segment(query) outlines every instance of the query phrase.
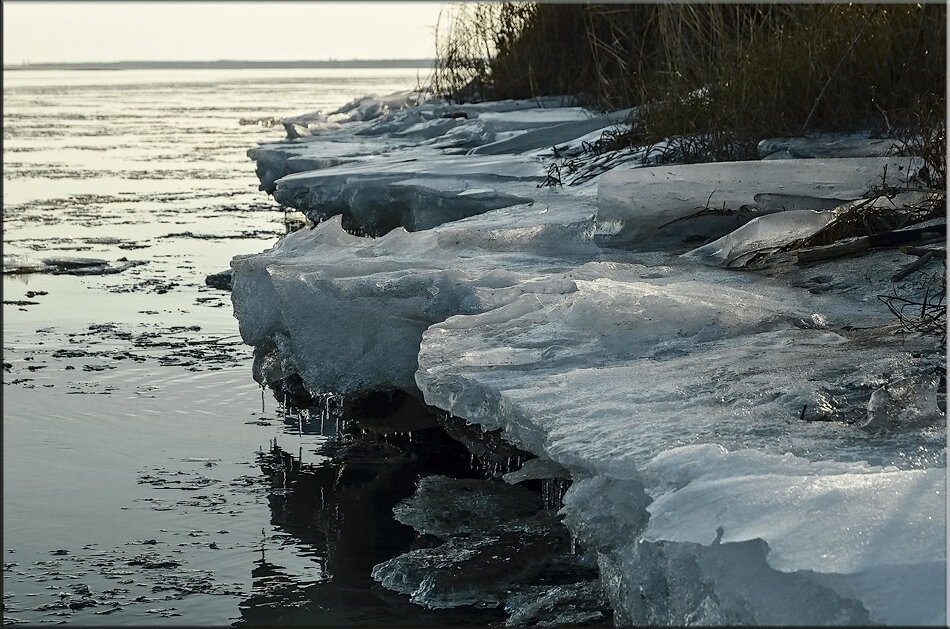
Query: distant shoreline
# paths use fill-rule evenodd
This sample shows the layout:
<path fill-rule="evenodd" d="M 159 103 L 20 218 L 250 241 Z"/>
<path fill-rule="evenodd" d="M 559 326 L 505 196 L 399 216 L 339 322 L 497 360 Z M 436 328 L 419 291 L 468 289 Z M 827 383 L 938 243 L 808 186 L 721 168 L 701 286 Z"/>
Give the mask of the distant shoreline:
<path fill-rule="evenodd" d="M 220 60 L 216 61 L 145 61 L 29 63 L 3 66 L 3 71 L 32 70 L 130 70 L 153 69 L 316 69 L 343 68 L 412 68 L 431 69 L 434 63 L 433 59 L 378 59 L 376 60 L 272 61 Z"/>

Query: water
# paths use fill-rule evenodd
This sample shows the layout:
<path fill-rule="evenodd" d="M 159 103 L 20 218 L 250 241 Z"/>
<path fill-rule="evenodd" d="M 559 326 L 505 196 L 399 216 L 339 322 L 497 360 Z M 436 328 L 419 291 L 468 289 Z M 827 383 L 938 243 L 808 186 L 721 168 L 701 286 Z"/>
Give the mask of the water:
<path fill-rule="evenodd" d="M 290 527 L 273 509 L 284 498 L 261 472 L 256 453 L 278 438 L 281 446 L 310 464 L 320 462 L 328 442 L 318 419 L 290 417 L 251 380 L 251 351 L 240 342 L 228 293 L 205 286 L 204 276 L 227 269 L 232 255 L 264 250 L 287 231 L 284 212 L 258 189 L 253 165 L 244 154 L 255 143 L 282 138 L 280 128 L 238 122 L 333 109 L 358 96 L 414 88 L 418 82 L 417 70 L 320 70 L 4 71 L 3 254 L 42 258 L 67 256 L 143 262 L 116 274 L 5 274 L 3 278 L 3 505 L 4 623 L 225 625 L 243 621 L 292 622 L 303 591 L 313 613 L 316 588 L 340 581 L 341 568 L 328 569 L 326 549 Z M 356 622 L 376 598 L 363 593 L 322 619 Z M 280 574 L 292 588 L 273 588 Z M 365 617 L 378 621 L 385 616 L 378 608 Z"/>

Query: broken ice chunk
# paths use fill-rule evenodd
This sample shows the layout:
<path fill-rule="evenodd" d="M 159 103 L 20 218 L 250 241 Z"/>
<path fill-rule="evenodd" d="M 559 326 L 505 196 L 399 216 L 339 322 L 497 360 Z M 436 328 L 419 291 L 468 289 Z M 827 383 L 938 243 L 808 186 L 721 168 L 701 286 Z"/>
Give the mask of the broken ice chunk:
<path fill-rule="evenodd" d="M 944 416 L 938 406 L 937 394 L 939 379 L 935 373 L 921 376 L 903 378 L 875 390 L 868 403 L 867 419 L 860 427 L 875 431 L 897 428 L 905 428 L 924 427 L 933 424 Z"/>
<path fill-rule="evenodd" d="M 828 224 L 837 214 L 833 211 L 817 212 L 810 210 L 797 210 L 767 215 L 756 218 L 732 232 L 712 242 L 688 252 L 683 257 L 695 259 L 709 265 L 740 266 L 744 264 L 743 257 L 758 251 L 775 249 L 813 234 Z"/>

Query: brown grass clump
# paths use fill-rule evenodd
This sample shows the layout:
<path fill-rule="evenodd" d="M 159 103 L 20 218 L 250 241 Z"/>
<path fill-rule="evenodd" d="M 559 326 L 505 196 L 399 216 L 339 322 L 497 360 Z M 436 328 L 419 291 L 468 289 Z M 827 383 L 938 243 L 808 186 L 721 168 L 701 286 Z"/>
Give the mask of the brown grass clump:
<path fill-rule="evenodd" d="M 829 131 L 871 130 L 874 134 L 898 134 L 919 124 L 918 102 L 930 104 L 931 129 L 921 137 L 932 143 L 933 130 L 946 118 L 941 102 L 946 89 L 946 4 L 598 4 L 508 3 L 453 4 L 458 10 L 448 29 L 440 29 L 433 85 L 436 92 L 457 100 L 516 98 L 569 94 L 600 110 L 640 106 L 639 118 L 617 145 L 680 138 L 677 161 L 754 158 L 756 142 L 763 137 Z"/>

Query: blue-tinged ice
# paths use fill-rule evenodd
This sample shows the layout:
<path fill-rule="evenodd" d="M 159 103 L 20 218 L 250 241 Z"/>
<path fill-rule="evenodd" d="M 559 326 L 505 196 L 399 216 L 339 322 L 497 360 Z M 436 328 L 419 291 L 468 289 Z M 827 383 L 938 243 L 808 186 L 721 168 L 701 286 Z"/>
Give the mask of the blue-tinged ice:
<path fill-rule="evenodd" d="M 799 625 L 946 624 L 946 448 L 945 351 L 933 337 L 904 329 L 878 296 L 922 297 L 941 260 L 902 281 L 891 278 L 910 258 L 894 247 L 828 261 L 814 267 L 775 263 L 763 274 L 721 268 L 814 234 L 876 186 L 910 184 L 920 161 L 894 155 L 874 142 L 841 142 L 807 148 L 821 158 L 644 167 L 645 151 L 626 151 L 609 170 L 576 187 L 545 180 L 560 156 L 577 155 L 614 122 L 561 102 L 512 101 L 475 105 L 423 102 L 378 113 L 367 100 L 349 122 L 310 129 L 310 136 L 254 148 L 263 187 L 323 223 L 288 235 L 262 253 L 235 257 L 232 300 L 245 342 L 279 349 L 281 374 L 296 371 L 313 395 L 403 388 L 445 411 L 488 429 L 502 428 L 506 439 L 538 457 L 510 482 L 569 474 L 573 480 L 559 515 L 584 547 L 593 551 L 617 625 L 736 624 Z M 512 605 L 511 618 L 529 618 L 530 597 L 571 600 L 577 591 L 502 593 L 486 578 L 476 587 L 433 565 L 465 565 L 491 548 L 456 540 L 377 565 L 376 580 L 426 606 Z M 374 239 L 354 236 L 342 227 L 362 222 L 386 235 Z M 448 537 L 448 529 L 403 510 L 407 520 Z M 806 150 L 806 142 L 788 141 L 779 150 Z"/>

